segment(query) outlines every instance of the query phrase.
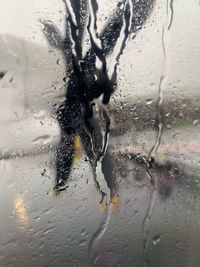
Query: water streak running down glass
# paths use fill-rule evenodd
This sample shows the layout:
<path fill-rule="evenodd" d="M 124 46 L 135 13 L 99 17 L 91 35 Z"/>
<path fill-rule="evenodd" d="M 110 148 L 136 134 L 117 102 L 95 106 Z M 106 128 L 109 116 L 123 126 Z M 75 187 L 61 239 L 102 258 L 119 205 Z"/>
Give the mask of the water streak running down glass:
<path fill-rule="evenodd" d="M 1 197 L 0 208 L 1 215 L 0 224 L 0 266 L 85 266 L 110 267 L 114 266 L 137 267 L 152 267 L 169 266 L 196 267 L 200 266 L 199 248 L 199 170 L 200 158 L 199 117 L 200 111 L 199 100 L 199 88 L 200 22 L 198 1 L 192 3 L 185 0 L 167 1 L 147 0 L 65 0 L 51 1 L 0 0 L 0 7 L 0 193 Z"/>

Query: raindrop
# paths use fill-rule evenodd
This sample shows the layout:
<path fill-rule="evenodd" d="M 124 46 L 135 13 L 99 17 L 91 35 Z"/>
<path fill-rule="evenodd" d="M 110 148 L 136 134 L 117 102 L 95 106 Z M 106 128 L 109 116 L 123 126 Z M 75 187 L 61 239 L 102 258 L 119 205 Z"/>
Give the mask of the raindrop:
<path fill-rule="evenodd" d="M 166 127 L 167 129 L 171 129 L 171 125 L 169 124 L 167 124 Z"/>
<path fill-rule="evenodd" d="M 66 84 L 67 81 L 67 77 L 64 77 L 63 80 Z"/>
<path fill-rule="evenodd" d="M 4 72 L 0 72 L 0 79 L 2 79 L 5 75 L 6 73 Z"/>
<path fill-rule="evenodd" d="M 194 120 L 193 123 L 194 126 L 198 126 L 199 124 L 199 120 Z"/>
<path fill-rule="evenodd" d="M 44 110 L 40 110 L 39 112 L 33 114 L 33 117 L 36 119 L 43 119 L 46 115 L 46 114 Z"/>
<path fill-rule="evenodd" d="M 154 236 L 152 241 L 154 245 L 158 245 L 160 241 L 161 238 L 159 234 L 158 234 Z"/>
<path fill-rule="evenodd" d="M 46 144 L 50 142 L 52 138 L 50 135 L 42 135 L 44 136 L 40 136 L 34 139 L 33 142 L 34 143 L 42 143 Z"/>
<path fill-rule="evenodd" d="M 151 105 L 153 103 L 153 99 L 146 99 L 146 103 L 147 105 Z"/>
<path fill-rule="evenodd" d="M 85 246 L 86 242 L 86 240 L 84 239 L 82 239 L 79 241 L 79 245 L 80 247 Z"/>

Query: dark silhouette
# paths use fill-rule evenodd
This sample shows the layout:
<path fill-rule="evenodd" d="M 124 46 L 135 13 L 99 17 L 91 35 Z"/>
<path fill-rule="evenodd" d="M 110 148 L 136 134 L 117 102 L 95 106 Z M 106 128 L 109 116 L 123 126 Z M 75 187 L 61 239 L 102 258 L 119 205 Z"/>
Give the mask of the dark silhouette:
<path fill-rule="evenodd" d="M 109 151 L 107 138 L 110 130 L 110 122 L 109 113 L 107 107 L 111 96 L 115 90 L 117 83 L 117 68 L 120 57 L 123 53 L 128 39 L 131 33 L 134 33 L 140 29 L 146 20 L 153 6 L 154 0 L 123 0 L 118 3 L 113 15 L 99 36 L 97 34 L 96 16 L 98 8 L 97 0 L 71 0 L 69 4 L 63 0 L 66 10 L 65 37 L 63 40 L 59 31 L 51 22 L 43 21 L 44 27 L 43 31 L 50 45 L 62 51 L 66 64 L 66 76 L 65 80 L 67 89 L 65 102 L 58 108 L 57 117 L 61 131 L 61 138 L 59 146 L 57 150 L 56 167 L 57 174 L 55 190 L 61 190 L 65 185 L 70 173 L 73 162 L 74 152 L 74 147 L 73 143 L 77 135 L 80 137 L 87 156 L 90 161 L 94 171 L 97 162 L 102 156 L 102 171 L 111 193 L 111 197 L 118 192 L 118 185 L 114 169 L 113 158 Z M 112 77 L 108 77 L 108 71 L 106 61 L 106 56 L 112 52 L 119 37 L 121 44 L 120 49 L 117 55 Z M 90 38 L 90 43 L 91 47 L 83 57 L 82 50 L 82 42 L 85 29 L 87 30 Z M 98 113 L 95 109 L 95 104 L 94 100 L 102 95 L 102 104 L 99 108 Z M 101 63 L 101 68 L 97 69 L 95 65 L 97 58 Z M 99 191 L 101 191 L 98 183 L 95 178 L 96 185 Z M 119 35 L 123 32 L 123 38 Z M 98 40 L 100 45 L 96 44 Z M 102 200 L 104 195 L 102 191 Z"/>

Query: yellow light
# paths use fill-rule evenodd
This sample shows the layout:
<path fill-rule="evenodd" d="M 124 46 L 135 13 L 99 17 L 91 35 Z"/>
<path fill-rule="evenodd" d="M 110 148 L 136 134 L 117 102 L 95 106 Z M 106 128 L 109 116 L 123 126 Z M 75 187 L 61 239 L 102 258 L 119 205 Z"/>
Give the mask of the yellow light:
<path fill-rule="evenodd" d="M 27 222 L 27 216 L 26 212 L 25 203 L 22 197 L 21 196 L 17 196 L 15 200 L 15 209 L 18 215 L 20 223 L 22 224 L 26 224 Z"/>
<path fill-rule="evenodd" d="M 76 136 L 74 140 L 74 145 L 73 143 L 74 147 L 74 158 L 75 162 L 79 162 L 79 160 L 81 156 L 80 150 L 81 146 L 81 140 L 79 136 Z"/>
<path fill-rule="evenodd" d="M 74 140 L 74 149 L 80 149 L 81 143 L 80 137 L 78 136 L 76 136 Z"/>

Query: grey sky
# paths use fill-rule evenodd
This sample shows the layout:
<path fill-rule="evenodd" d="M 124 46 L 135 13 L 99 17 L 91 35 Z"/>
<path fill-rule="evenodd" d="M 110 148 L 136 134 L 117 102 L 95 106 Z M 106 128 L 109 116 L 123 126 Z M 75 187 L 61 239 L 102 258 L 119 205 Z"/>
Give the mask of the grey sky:
<path fill-rule="evenodd" d="M 199 68 L 200 48 L 200 6 L 198 0 L 176 0 L 174 3 L 174 17 L 171 29 L 167 36 L 167 41 L 166 45 L 168 61 L 168 77 L 165 84 L 167 90 L 173 90 L 178 88 L 182 90 L 194 90 L 199 88 L 200 82 Z M 126 94 L 137 94 L 138 91 L 142 94 L 150 94 L 157 91 L 161 71 L 162 59 L 161 33 L 166 14 L 165 6 L 167 1 L 157 0 L 154 10 L 151 16 L 145 26 L 134 41 L 130 40 L 122 57 L 119 71 L 121 78 L 120 82 L 122 91 Z M 46 43 L 41 31 L 41 26 L 38 19 L 47 19 L 52 20 L 63 32 L 63 4 L 61 0 L 36 0 L 32 1 L 22 0 L 0 0 L 0 33 L 10 33 L 37 43 L 45 47 Z M 105 16 L 108 16 L 114 7 L 116 1 L 111 1 L 101 0 L 99 3 L 99 27 L 103 25 Z"/>

